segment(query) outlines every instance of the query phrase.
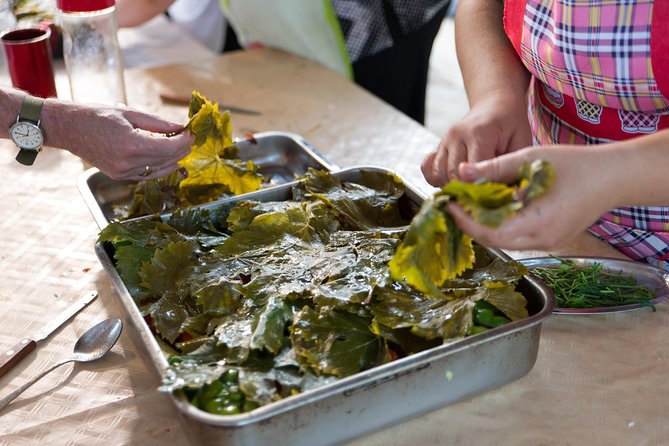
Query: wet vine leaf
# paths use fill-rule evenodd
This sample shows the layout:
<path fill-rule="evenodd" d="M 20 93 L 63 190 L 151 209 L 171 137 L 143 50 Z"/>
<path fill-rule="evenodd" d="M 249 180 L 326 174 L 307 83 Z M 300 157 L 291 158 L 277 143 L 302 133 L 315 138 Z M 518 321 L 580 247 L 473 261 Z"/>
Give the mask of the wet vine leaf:
<path fill-rule="evenodd" d="M 265 179 L 258 167 L 253 161 L 240 159 L 239 148 L 234 144 L 231 120 L 229 112 L 221 112 L 217 103 L 213 103 L 195 90 L 192 94 L 188 113 L 189 121 L 185 128 L 195 137 L 190 153 L 178 162 L 182 168 L 164 177 L 140 182 L 134 185 L 131 202 L 117 205 L 114 210 L 115 216 L 121 220 L 156 213 L 169 212 L 185 207 L 209 202 L 222 197 L 250 192 L 260 189 Z"/>
<path fill-rule="evenodd" d="M 306 306 L 302 311 L 297 314 L 295 322 L 291 328 L 291 339 L 297 354 L 305 359 L 314 369 L 329 374 L 341 377 L 348 376 L 375 365 L 388 362 L 390 357 L 385 347 L 383 340 L 371 331 L 367 320 L 355 315 L 333 311 L 329 312 L 318 312 Z"/>
<path fill-rule="evenodd" d="M 539 197 L 547 192 L 554 178 L 553 168 L 542 159 L 523 165 L 515 184 L 510 185 L 489 182 L 463 183 L 455 179 L 448 183 L 430 199 L 424 202 L 420 211 L 414 218 L 406 235 L 389 264 L 390 271 L 393 279 L 405 282 L 419 290 L 433 296 L 442 296 L 440 289 L 445 280 L 457 277 L 473 266 L 475 256 L 473 251 L 471 238 L 458 229 L 446 208 L 447 201 L 454 200 L 470 213 L 473 219 L 480 223 L 495 227 L 524 207 L 530 201 Z"/>
<path fill-rule="evenodd" d="M 358 181 L 344 181 L 331 174 L 309 171 L 305 179 L 293 187 L 293 199 L 273 202 L 242 200 L 210 210 L 182 209 L 163 221 L 156 218 L 111 223 L 101 232 L 99 240 L 109 243 L 118 270 L 141 311 L 170 356 L 171 365 L 164 376 L 162 390 L 183 389 L 195 405 L 230 370 L 239 371 L 238 386 L 245 400 L 261 406 L 399 358 L 468 336 L 473 326 L 472 309 L 477 300 L 488 300 L 512 320 L 524 316 L 524 299 L 514 288 L 527 269 L 516 262 L 504 262 L 468 240 L 442 210 L 449 196 L 434 196 L 412 221 L 406 210 L 417 207 L 407 197 L 404 185 L 394 176 L 365 170 Z M 423 283 L 427 291 L 422 293 L 406 281 L 394 281 L 391 273 L 394 263 L 415 273 L 410 282 Z M 412 267 L 425 261 L 434 268 L 426 273 Z M 449 269 L 464 270 L 458 277 L 442 274 Z M 431 273 L 440 277 L 433 283 Z M 436 258 L 445 263 L 429 263 Z"/>
<path fill-rule="evenodd" d="M 515 199 L 516 190 L 514 187 L 498 183 L 463 183 L 457 180 L 452 180 L 443 187 L 439 194 L 443 194 L 449 199 L 453 199 L 465 209 L 471 215 L 473 219 L 483 224 L 490 226 L 499 226 L 505 219 L 509 218 L 522 207 L 522 203 Z"/>
<path fill-rule="evenodd" d="M 445 280 L 454 278 L 473 265 L 474 255 L 471 239 L 458 228 L 450 217 L 442 208 L 448 198 L 442 196 L 427 200 L 413 220 L 409 229 L 394 255 L 389 263 L 390 273 L 395 280 L 404 281 L 419 290 L 434 297 L 438 297 L 443 295 L 439 289 Z"/>
<path fill-rule="evenodd" d="M 212 103 L 197 92 L 193 92 L 189 112 L 190 120 L 186 127 L 195 137 L 195 141 L 191 148 L 191 153 L 178 163 L 187 170 L 187 177 L 181 181 L 180 187 L 185 188 L 196 186 L 223 186 L 235 195 L 254 191 L 260 188 L 263 178 L 257 171 L 257 167 L 253 162 L 227 158 L 227 148 L 233 145 L 232 134 L 232 129 L 229 112 L 220 112 L 217 103 Z"/>

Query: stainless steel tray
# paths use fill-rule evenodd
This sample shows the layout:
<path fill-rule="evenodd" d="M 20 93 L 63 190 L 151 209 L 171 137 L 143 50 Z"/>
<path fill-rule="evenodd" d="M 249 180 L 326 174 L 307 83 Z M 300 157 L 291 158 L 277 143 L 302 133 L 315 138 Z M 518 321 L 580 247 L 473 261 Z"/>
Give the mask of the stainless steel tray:
<path fill-rule="evenodd" d="M 294 181 L 296 175 L 303 175 L 309 167 L 321 170 L 333 171 L 338 170 L 337 166 L 331 163 L 299 135 L 286 132 L 271 131 L 254 134 L 252 138 L 236 141 L 240 149 L 240 157 L 245 160 L 253 160 L 259 167 L 260 172 L 268 179 L 271 185 L 279 185 Z M 102 229 L 111 221 L 116 219 L 113 210 L 113 206 L 131 200 L 132 188 L 136 183 L 132 181 L 117 181 L 110 178 L 96 168 L 85 170 L 76 184 L 97 224 Z"/>
<path fill-rule="evenodd" d="M 653 305 L 669 299 L 669 273 L 653 266 L 636 261 L 620 259 L 595 257 L 560 257 L 566 260 L 574 261 L 576 265 L 588 266 L 598 262 L 605 269 L 612 272 L 619 272 L 633 276 L 639 284 L 645 286 L 657 296 L 649 302 Z M 638 310 L 650 306 L 638 304 L 591 308 L 561 308 L 556 305 L 552 311 L 556 314 L 584 315 L 610 313 Z M 548 257 L 538 257 L 517 260 L 530 269 L 540 267 L 558 267 L 561 263 L 558 258 Z"/>
<path fill-rule="evenodd" d="M 335 382 L 258 408 L 248 413 L 226 416 L 207 413 L 191 405 L 186 398 L 178 394 L 170 395 L 195 443 L 211 445 L 326 445 L 340 443 L 433 410 L 474 396 L 520 378 L 531 370 L 536 361 L 542 320 L 550 316 L 553 306 L 553 296 L 543 284 L 528 275 L 519 282 L 519 289 L 528 301 L 529 317 L 446 345 L 442 345 L 342 379 Z M 166 357 L 140 313 L 114 267 L 111 253 L 105 245 L 98 243 L 95 248 L 99 259 L 111 279 L 130 322 L 139 338 L 139 343 L 145 347 L 150 361 L 160 376 L 167 366 Z M 246 195 L 243 198 L 264 201 L 286 200 L 291 198 L 291 183 Z M 356 181 L 364 170 L 389 171 L 372 167 L 356 167 L 335 172 L 335 176 L 348 181 Z M 418 208 L 425 197 L 407 183 L 407 197 L 412 206 Z M 241 199 L 237 197 L 202 206 L 211 207 L 226 205 Z M 502 251 L 490 250 L 492 255 L 509 259 Z"/>

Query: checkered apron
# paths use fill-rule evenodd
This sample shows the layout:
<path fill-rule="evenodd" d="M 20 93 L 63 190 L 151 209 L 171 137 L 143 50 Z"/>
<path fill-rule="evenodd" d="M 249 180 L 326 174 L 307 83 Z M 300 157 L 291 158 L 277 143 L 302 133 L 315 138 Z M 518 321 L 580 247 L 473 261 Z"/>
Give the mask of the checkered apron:
<path fill-rule="evenodd" d="M 529 93 L 529 114 L 535 144 L 597 144 L 627 139 L 669 128 L 669 38 L 665 35 L 669 30 L 669 0 L 505 0 L 504 28 L 524 64 L 533 75 Z M 630 257 L 669 270 L 669 203 L 667 207 L 633 207 L 615 208 L 601 218 L 588 230 Z"/>

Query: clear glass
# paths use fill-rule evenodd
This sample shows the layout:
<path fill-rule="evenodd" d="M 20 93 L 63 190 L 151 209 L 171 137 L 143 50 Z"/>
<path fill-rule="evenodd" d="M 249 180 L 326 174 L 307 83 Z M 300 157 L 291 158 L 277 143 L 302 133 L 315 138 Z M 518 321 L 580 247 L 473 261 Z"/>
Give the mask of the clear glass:
<path fill-rule="evenodd" d="M 63 55 L 70 83 L 72 100 L 82 102 L 90 102 L 110 104 L 126 104 L 126 97 L 123 70 L 123 63 L 117 36 L 117 25 L 115 11 L 115 6 L 98 11 L 73 13 L 66 13 L 58 10 L 58 23 L 63 35 Z"/>

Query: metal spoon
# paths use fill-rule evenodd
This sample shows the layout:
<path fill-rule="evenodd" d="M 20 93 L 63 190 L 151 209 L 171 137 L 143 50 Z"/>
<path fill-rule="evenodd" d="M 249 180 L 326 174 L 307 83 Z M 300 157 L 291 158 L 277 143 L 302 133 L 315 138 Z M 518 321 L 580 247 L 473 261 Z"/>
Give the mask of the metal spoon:
<path fill-rule="evenodd" d="M 115 344 L 120 336 L 123 324 L 121 320 L 117 319 L 107 319 L 94 326 L 84 333 L 77 341 L 74 347 L 74 353 L 72 357 L 55 363 L 49 368 L 12 392 L 0 400 L 0 412 L 12 401 L 31 386 L 46 375 L 58 367 L 70 362 L 88 362 L 98 360 L 108 353 Z"/>

